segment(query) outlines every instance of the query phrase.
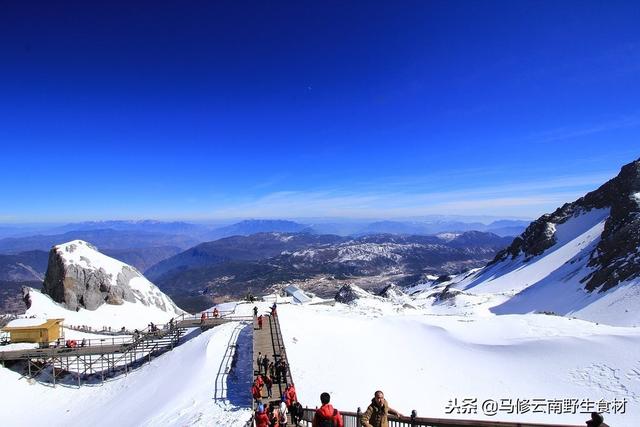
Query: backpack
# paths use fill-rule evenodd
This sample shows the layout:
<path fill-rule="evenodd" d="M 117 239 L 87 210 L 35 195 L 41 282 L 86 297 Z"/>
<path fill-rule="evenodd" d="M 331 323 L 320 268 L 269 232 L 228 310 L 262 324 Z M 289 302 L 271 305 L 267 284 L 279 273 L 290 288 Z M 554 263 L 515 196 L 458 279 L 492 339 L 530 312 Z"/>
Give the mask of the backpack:
<path fill-rule="evenodd" d="M 319 418 L 318 427 L 337 427 L 336 418 L 338 411 L 334 407 L 334 410 L 333 415 L 329 418 L 324 418 L 323 416 L 319 416 Z"/>

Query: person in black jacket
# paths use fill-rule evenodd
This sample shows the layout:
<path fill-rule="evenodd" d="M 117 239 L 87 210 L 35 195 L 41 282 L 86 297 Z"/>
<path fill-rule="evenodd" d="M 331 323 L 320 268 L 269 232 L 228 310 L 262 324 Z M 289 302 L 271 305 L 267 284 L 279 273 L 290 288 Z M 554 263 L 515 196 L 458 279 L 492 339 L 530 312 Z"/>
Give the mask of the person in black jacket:
<path fill-rule="evenodd" d="M 296 401 L 292 403 L 290 411 L 292 422 L 297 426 L 300 421 L 302 420 L 303 414 L 303 408 L 301 404 L 297 401 Z"/>
<path fill-rule="evenodd" d="M 587 427 L 610 427 L 605 423 L 604 422 L 604 417 L 600 414 L 596 412 L 592 412 L 591 415 L 591 419 L 586 421 L 586 423 Z"/>

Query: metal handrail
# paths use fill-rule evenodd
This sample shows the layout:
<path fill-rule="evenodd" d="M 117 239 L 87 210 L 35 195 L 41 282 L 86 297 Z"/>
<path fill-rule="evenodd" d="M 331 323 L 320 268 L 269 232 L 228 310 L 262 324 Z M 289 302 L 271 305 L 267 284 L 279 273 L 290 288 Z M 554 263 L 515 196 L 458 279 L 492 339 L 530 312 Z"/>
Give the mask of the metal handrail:
<path fill-rule="evenodd" d="M 149 326 L 130 335 L 124 336 L 116 336 L 112 335 L 108 338 L 90 338 L 71 340 L 60 339 L 52 343 L 44 343 L 40 348 L 0 351 L 0 360 L 8 360 L 42 356 L 45 349 L 60 352 L 73 352 L 81 350 L 97 349 L 108 346 L 117 346 L 122 348 L 114 350 L 112 348 L 109 352 L 127 351 L 139 346 L 146 347 L 146 342 L 157 342 L 174 339 L 174 331 L 195 326 L 189 322 L 200 323 L 201 316 L 184 314 L 174 318 L 166 324 L 154 325 L 153 329 Z M 235 316 L 232 311 L 223 311 L 221 316 L 213 317 L 213 311 L 207 321 L 220 320 L 224 322 L 237 321 L 242 322 L 254 320 L 252 316 Z M 75 346 L 67 346 L 66 341 L 75 341 Z"/>
<path fill-rule="evenodd" d="M 388 415 L 389 427 L 582 427 L 575 425 L 535 423 L 511 422 L 499 421 L 477 420 L 446 419 L 438 418 L 423 418 L 415 416 L 405 416 L 401 417 Z M 355 412 L 341 412 L 345 427 L 353 427 L 360 426 L 360 419 L 362 415 L 361 411 Z M 312 423 L 315 412 L 315 409 L 305 407 L 303 410 L 303 421 L 308 426 Z"/>

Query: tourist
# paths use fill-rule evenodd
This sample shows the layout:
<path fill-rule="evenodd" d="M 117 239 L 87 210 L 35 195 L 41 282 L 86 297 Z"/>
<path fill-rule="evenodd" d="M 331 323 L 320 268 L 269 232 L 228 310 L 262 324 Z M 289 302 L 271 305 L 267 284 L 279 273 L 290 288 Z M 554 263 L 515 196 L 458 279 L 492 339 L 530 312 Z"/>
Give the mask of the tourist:
<path fill-rule="evenodd" d="M 388 414 L 398 416 L 403 416 L 397 411 L 389 407 L 388 403 L 385 399 L 382 391 L 379 390 L 375 392 L 370 404 L 365 412 L 362 416 L 360 422 L 363 427 L 389 427 Z"/>
<path fill-rule="evenodd" d="M 312 427 L 344 427 L 342 416 L 337 409 L 334 408 L 330 403 L 330 397 L 329 393 L 323 392 L 320 396 L 322 406 L 316 410 L 312 423 Z"/>

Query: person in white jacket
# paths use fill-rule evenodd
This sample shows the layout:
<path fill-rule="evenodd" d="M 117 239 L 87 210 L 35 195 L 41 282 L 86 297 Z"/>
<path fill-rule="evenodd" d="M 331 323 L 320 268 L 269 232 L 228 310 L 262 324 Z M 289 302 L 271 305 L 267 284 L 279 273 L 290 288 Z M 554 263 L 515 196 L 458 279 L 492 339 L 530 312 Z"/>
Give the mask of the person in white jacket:
<path fill-rule="evenodd" d="M 288 409 L 286 404 L 285 401 L 285 397 L 283 396 L 279 407 L 280 415 L 280 426 L 286 426 L 287 422 Z"/>

